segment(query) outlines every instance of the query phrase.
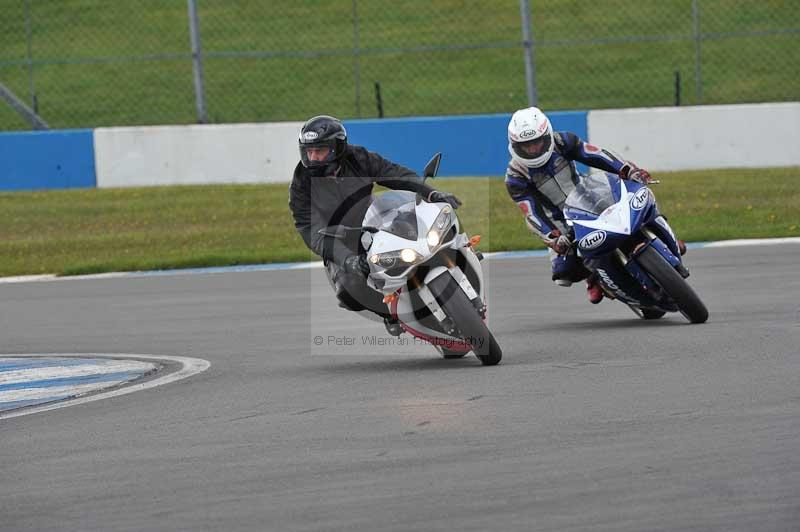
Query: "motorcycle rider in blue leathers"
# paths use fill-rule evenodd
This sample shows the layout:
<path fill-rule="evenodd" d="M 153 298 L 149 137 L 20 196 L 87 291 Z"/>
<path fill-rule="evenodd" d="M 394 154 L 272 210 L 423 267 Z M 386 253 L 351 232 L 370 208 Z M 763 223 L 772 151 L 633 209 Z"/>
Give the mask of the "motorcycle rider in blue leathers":
<path fill-rule="evenodd" d="M 583 265 L 572 244 L 572 232 L 565 222 L 562 210 L 566 199 L 582 177 L 578 172 L 574 160 L 607 172 L 618 174 L 622 178 L 647 184 L 652 181 L 650 174 L 629 161 L 625 161 L 612 152 L 586 143 L 572 132 L 554 132 L 550 121 L 542 111 L 534 106 L 516 111 L 512 116 L 508 126 L 508 149 L 511 156 L 505 175 L 507 191 L 520 208 L 529 229 L 549 247 L 553 281 L 560 286 L 570 286 L 575 282 L 586 279 L 589 302 L 596 304 L 603 300 L 603 292 L 595 278 Z M 681 255 L 685 253 L 685 244 L 678 240 Z"/>

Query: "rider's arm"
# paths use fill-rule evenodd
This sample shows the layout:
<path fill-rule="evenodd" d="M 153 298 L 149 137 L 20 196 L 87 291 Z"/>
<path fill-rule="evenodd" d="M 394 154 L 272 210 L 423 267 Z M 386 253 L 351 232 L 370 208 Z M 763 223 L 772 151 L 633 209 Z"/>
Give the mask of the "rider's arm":
<path fill-rule="evenodd" d="M 530 189 L 524 178 L 520 176 L 513 170 L 509 168 L 506 173 L 505 182 L 508 193 L 520 208 L 525 219 L 527 227 L 537 236 L 545 240 L 547 236 L 555 227 L 542 206 Z"/>
<path fill-rule="evenodd" d="M 302 176 L 300 172 L 296 170 L 290 186 L 289 199 L 289 205 L 296 229 L 309 249 L 316 254 L 324 259 L 333 260 L 333 247 L 324 245 L 324 236 L 318 233 L 322 226 L 316 226 L 312 221 L 311 200 L 308 179 Z"/>
<path fill-rule="evenodd" d="M 577 161 L 592 167 L 600 169 L 604 171 L 619 174 L 626 162 L 620 156 L 609 150 L 601 148 L 585 142 L 576 135 L 569 132 L 560 132 L 556 134 L 563 145 L 562 152 L 566 158 Z"/>
<path fill-rule="evenodd" d="M 373 176 L 380 176 L 375 178 L 375 183 L 388 188 L 398 190 L 405 190 L 418 193 L 427 198 L 435 189 L 423 183 L 423 179 L 417 176 L 415 172 L 408 168 L 388 160 L 376 153 L 372 152 L 366 151 L 368 170 L 368 175 Z"/>
<path fill-rule="evenodd" d="M 412 178 L 421 181 L 414 171 L 399 164 L 393 162 L 383 157 L 377 153 L 366 150 L 363 151 L 366 158 L 366 162 L 368 169 L 368 175 L 372 176 L 391 177 L 401 177 Z"/>

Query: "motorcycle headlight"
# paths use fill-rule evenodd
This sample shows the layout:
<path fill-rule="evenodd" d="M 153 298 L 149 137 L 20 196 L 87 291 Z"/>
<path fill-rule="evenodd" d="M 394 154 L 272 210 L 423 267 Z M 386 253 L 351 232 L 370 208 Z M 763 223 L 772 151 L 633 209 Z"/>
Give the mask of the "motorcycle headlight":
<path fill-rule="evenodd" d="M 429 248 L 434 248 L 440 244 L 443 236 L 449 228 L 452 223 L 452 208 L 448 205 L 446 205 L 434 221 L 428 233 L 426 238 Z"/>
<path fill-rule="evenodd" d="M 400 257 L 402 261 L 410 264 L 415 262 L 419 259 L 419 254 L 415 251 L 411 249 L 403 249 L 400 253 Z"/>
<path fill-rule="evenodd" d="M 369 258 L 370 262 L 377 265 L 382 268 L 389 269 L 396 267 L 399 263 L 403 263 L 410 265 L 419 261 L 422 257 L 415 250 L 406 248 L 402 250 L 383 253 L 372 254 Z"/>

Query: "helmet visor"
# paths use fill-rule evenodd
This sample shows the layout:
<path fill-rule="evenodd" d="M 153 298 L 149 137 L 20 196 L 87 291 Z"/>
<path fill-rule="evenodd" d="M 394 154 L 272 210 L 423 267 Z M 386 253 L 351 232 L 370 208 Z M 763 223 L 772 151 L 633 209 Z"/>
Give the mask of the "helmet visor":
<path fill-rule="evenodd" d="M 516 154 L 523 159 L 535 159 L 547 153 L 550 149 L 552 145 L 552 135 L 546 134 L 541 137 L 527 141 L 519 142 L 512 142 L 512 146 Z"/>
<path fill-rule="evenodd" d="M 299 147 L 302 164 L 306 167 L 312 167 L 325 166 L 335 160 L 336 156 L 335 140 L 323 142 L 307 144 L 301 143 Z"/>

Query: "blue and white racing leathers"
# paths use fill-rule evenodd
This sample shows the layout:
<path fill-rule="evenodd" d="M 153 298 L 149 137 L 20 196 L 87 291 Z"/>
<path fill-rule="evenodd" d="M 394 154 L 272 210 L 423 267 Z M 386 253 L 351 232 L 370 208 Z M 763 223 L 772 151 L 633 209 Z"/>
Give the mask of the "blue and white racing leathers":
<path fill-rule="evenodd" d="M 619 174 L 626 162 L 612 152 L 587 143 L 571 132 L 553 132 L 555 145 L 553 153 L 547 163 L 537 168 L 530 168 L 513 159 L 509 163 L 505 176 L 505 184 L 511 197 L 521 209 L 528 227 L 534 234 L 546 241 L 550 232 L 556 229 L 565 235 L 571 235 L 571 229 L 566 225 L 562 211 L 567 196 L 574 190 L 575 186 L 582 177 L 576 169 L 574 160 L 607 172 Z M 565 286 L 587 277 L 589 273 L 583 266 L 573 249 L 565 255 L 559 255 L 551 249 L 550 256 L 553 276 L 553 280 Z"/>

